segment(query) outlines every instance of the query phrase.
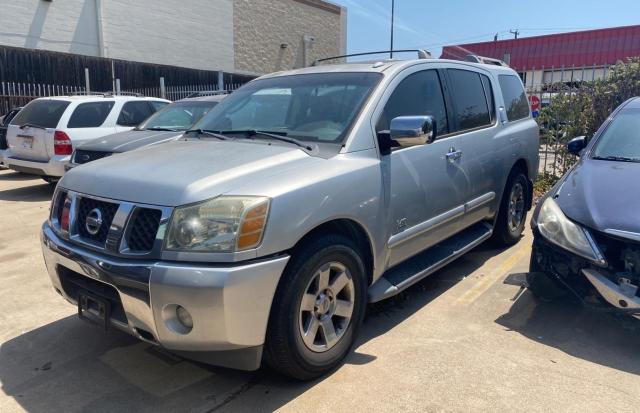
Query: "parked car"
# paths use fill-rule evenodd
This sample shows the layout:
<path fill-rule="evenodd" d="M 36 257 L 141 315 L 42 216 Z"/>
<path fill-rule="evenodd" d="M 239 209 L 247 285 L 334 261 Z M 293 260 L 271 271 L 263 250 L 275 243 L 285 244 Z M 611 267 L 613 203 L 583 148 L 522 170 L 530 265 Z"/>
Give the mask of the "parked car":
<path fill-rule="evenodd" d="M 65 168 L 70 169 L 81 164 L 87 163 L 116 153 L 120 153 L 171 141 L 179 138 L 182 134 L 225 97 L 225 94 L 213 94 L 208 96 L 188 98 L 168 105 L 154 114 L 138 126 L 131 130 L 110 135 L 88 141 L 75 148 L 69 163 Z"/>
<path fill-rule="evenodd" d="M 623 103 L 601 127 L 589 142 L 582 136 L 569 142 L 568 151 L 580 157 L 577 163 L 538 204 L 531 222 L 534 233 L 534 241 L 530 272 L 527 279 L 532 294 L 544 299 L 573 298 L 595 306 L 599 302 L 640 318 L 640 221 L 637 215 L 640 198 L 640 97 Z"/>
<path fill-rule="evenodd" d="M 13 118 L 23 107 L 17 107 L 8 112 L 4 116 L 0 117 L 0 168 L 4 168 L 6 167 L 4 163 L 5 152 L 7 148 L 6 134 L 8 125 Z"/>
<path fill-rule="evenodd" d="M 102 136 L 131 129 L 147 118 L 157 110 L 171 102 L 163 99 L 131 96 L 92 95 L 60 96 L 36 99 L 28 103 L 10 122 L 7 132 L 8 149 L 5 153 L 5 162 L 8 167 L 17 171 L 41 176 L 46 182 L 55 183 L 65 173 L 64 165 L 68 163 L 74 147 L 83 142 Z"/>
<path fill-rule="evenodd" d="M 509 67 L 433 59 L 319 66 L 267 75 L 251 82 L 224 99 L 179 140 L 102 159 L 71 170 L 61 180 L 52 200 L 51 217 L 41 228 L 44 256 L 54 288 L 78 308 L 79 314 L 106 327 L 113 326 L 186 357 L 228 367 L 251 370 L 259 368 L 262 359 L 282 373 L 300 379 L 314 378 L 336 367 L 350 350 L 359 332 L 367 304 L 395 295 L 493 236 L 497 242 L 509 244 L 519 241 L 532 200 L 532 183 L 538 169 L 538 134 L 520 78 Z"/>

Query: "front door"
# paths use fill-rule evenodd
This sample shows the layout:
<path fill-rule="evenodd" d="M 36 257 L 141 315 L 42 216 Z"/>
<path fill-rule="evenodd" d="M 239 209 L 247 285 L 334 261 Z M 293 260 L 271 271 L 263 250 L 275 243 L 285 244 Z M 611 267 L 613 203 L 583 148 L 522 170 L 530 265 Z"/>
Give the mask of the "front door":
<path fill-rule="evenodd" d="M 389 189 L 388 244 L 390 252 L 388 266 L 392 266 L 454 234 L 459 228 L 465 214 L 465 204 L 470 194 L 470 178 L 459 150 L 461 136 L 451 136 L 441 79 L 441 73 L 436 70 L 415 70 L 399 81 L 386 103 L 377 123 L 377 131 L 389 130 L 391 119 L 400 116 L 431 115 L 435 120 L 439 137 L 434 143 L 406 148 L 396 148 L 382 158 L 382 166 L 388 172 L 387 181 Z"/>

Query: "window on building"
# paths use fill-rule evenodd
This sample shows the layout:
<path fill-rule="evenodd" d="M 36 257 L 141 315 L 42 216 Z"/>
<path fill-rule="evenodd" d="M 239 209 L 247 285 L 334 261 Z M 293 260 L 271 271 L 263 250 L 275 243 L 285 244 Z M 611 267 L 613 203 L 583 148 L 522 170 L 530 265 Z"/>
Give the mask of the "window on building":
<path fill-rule="evenodd" d="M 492 119 L 489 109 L 489 105 L 484 86 L 479 73 L 465 70 L 453 69 L 448 69 L 448 74 L 450 81 L 451 94 L 453 101 L 457 123 L 457 130 L 467 130 L 492 125 Z"/>
<path fill-rule="evenodd" d="M 377 131 L 389 130 L 391 119 L 401 116 L 432 116 L 436 122 L 438 135 L 443 135 L 449 132 L 446 109 L 439 76 L 436 70 L 427 70 L 412 74 L 405 78 L 395 89 L 387 102 L 381 115 L 377 123 Z"/>
<path fill-rule="evenodd" d="M 154 111 L 151 106 L 145 101 L 132 101 L 125 103 L 120 114 L 118 118 L 117 124 L 123 126 L 136 126 L 142 122 L 150 116 Z"/>
<path fill-rule="evenodd" d="M 499 80 L 501 88 L 508 120 L 513 121 L 529 117 L 530 115 L 530 111 L 527 98 L 522 84 L 519 78 L 513 75 L 500 75 Z"/>
<path fill-rule="evenodd" d="M 101 102 L 92 102 L 79 104 L 71 115 L 67 125 L 68 128 L 83 128 L 98 127 L 102 125 L 111 111 L 114 105 L 115 101 L 105 101 Z"/>

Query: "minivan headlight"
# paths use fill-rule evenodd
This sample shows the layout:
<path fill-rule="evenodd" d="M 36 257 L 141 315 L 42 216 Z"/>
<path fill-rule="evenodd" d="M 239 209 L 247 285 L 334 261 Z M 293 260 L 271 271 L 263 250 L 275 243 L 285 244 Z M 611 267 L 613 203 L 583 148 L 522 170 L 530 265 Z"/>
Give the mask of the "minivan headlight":
<path fill-rule="evenodd" d="M 586 230 L 569 220 L 564 214 L 556 202 L 550 197 L 546 199 L 541 208 L 537 220 L 537 227 L 539 231 L 546 239 L 555 244 L 584 258 L 591 260 L 601 265 L 605 263 L 604 259 L 597 247 L 590 237 Z"/>
<path fill-rule="evenodd" d="M 266 224 L 270 201 L 265 197 L 241 196 L 223 196 L 199 203 L 176 208 L 172 216 L 165 245 L 165 250 L 192 252 L 230 252 L 241 251 L 257 247 L 261 241 Z"/>

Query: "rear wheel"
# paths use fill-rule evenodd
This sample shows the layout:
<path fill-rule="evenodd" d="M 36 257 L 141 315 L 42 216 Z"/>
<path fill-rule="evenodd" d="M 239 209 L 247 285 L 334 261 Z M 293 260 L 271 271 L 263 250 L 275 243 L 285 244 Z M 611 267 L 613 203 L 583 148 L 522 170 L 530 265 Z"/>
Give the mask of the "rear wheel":
<path fill-rule="evenodd" d="M 285 375 L 302 380 L 312 379 L 336 368 L 351 349 L 363 320 L 366 306 L 366 281 L 364 265 L 355 245 L 346 237 L 330 235 L 314 239 L 294 253 L 278 287 L 272 308 L 265 347 L 266 362 L 274 369 Z"/>
<path fill-rule="evenodd" d="M 493 238 L 498 243 L 504 245 L 511 245 L 517 242 L 521 237 L 526 222 L 527 210 L 528 182 L 526 176 L 518 170 L 514 170 L 509 176 L 502 199 L 497 219 L 495 225 Z"/>

